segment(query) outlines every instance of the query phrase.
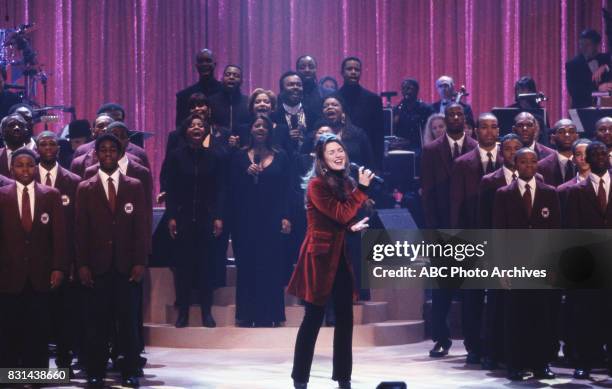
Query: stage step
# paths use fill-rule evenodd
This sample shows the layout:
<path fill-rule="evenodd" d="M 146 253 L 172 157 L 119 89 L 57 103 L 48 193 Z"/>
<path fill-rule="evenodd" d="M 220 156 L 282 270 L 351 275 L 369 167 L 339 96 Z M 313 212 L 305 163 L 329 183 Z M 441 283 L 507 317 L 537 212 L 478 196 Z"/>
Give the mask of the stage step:
<path fill-rule="evenodd" d="M 213 329 L 201 327 L 190 327 L 178 329 L 168 324 L 145 324 L 145 340 L 147 345 L 151 346 L 185 348 L 226 348 L 230 349 L 243 348 L 294 348 L 297 331 L 296 327 L 259 328 L 219 327 Z M 378 323 L 355 325 L 353 331 L 353 347 L 385 346 L 422 342 L 424 333 L 424 324 L 422 320 L 390 320 Z M 317 344 L 321 347 L 332 347 L 334 327 L 322 327 L 319 333 Z"/>
<path fill-rule="evenodd" d="M 219 288 L 214 291 L 213 304 L 217 306 L 224 306 L 235 305 L 236 294 L 236 290 L 235 286 L 227 286 Z M 300 302 L 298 298 L 292 295 L 285 293 L 285 305 L 288 306 L 294 305 L 298 305 Z"/>
<path fill-rule="evenodd" d="M 388 319 L 386 302 L 364 302 L 353 306 L 354 324 L 366 324 L 383 322 Z M 212 313 L 218 327 L 235 326 L 235 311 L 236 307 L 234 304 L 225 306 L 212 306 Z M 300 305 L 290 305 L 285 308 L 286 321 L 284 327 L 298 327 L 301 323 L 304 313 L 304 308 Z M 189 320 L 189 326 L 194 327 L 201 326 L 201 310 L 199 306 L 194 305 L 190 307 Z M 172 305 L 166 305 L 166 323 L 175 323 L 178 315 L 177 309 Z"/>

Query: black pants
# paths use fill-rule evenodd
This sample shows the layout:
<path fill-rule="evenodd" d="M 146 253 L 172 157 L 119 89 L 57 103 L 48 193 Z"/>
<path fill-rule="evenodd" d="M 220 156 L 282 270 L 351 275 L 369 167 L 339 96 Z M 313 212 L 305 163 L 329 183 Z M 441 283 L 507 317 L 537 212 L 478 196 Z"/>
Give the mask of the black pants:
<path fill-rule="evenodd" d="M 353 286 L 351 277 L 345 260 L 342 256 L 333 285 L 332 295 L 336 317 L 333 346 L 333 370 L 332 379 L 338 381 L 350 380 L 352 369 L 352 342 L 353 320 L 352 294 Z M 325 307 L 305 302 L 305 316 L 299 329 L 296 341 L 292 377 L 296 382 L 308 382 L 317 338 L 325 313 Z"/>
<path fill-rule="evenodd" d="M 82 326 L 77 324 L 81 322 L 81 315 L 79 311 L 82 305 L 79 299 L 80 285 L 75 281 L 64 280 L 64 281 L 57 290 L 52 291 L 51 296 L 52 311 L 51 315 L 53 334 L 56 346 L 56 365 L 62 368 L 66 368 L 70 367 L 73 356 L 73 352 L 77 352 L 82 338 Z"/>
<path fill-rule="evenodd" d="M 49 293 L 43 292 L 35 292 L 28 283 L 20 294 L 0 294 L 0 367 L 6 368 L 11 367 L 48 368 L 49 362 L 48 347 L 50 318 L 49 317 Z"/>
<path fill-rule="evenodd" d="M 579 368 L 592 368 L 598 366 L 604 358 L 604 345 L 606 345 L 608 357 L 608 363 L 612 365 L 612 337 L 610 329 L 612 325 L 612 303 L 611 298 L 612 293 L 608 290 L 602 289 L 596 290 L 590 289 L 582 290 L 568 290 L 567 295 L 567 302 L 570 315 L 569 338 L 572 349 L 571 361 L 573 366 Z"/>
<path fill-rule="evenodd" d="M 85 359 L 87 374 L 91 377 L 104 377 L 106 370 L 106 364 L 108 359 L 110 334 L 111 328 L 116 325 L 117 327 L 116 347 L 124 357 L 121 367 L 123 377 L 136 375 L 138 367 L 139 345 L 137 322 L 138 295 L 140 286 L 136 283 L 129 281 L 129 276 L 112 271 L 103 275 L 94 277 L 94 286 L 90 288 L 83 288 L 86 301 L 87 317 L 85 344 Z"/>
<path fill-rule="evenodd" d="M 499 289 L 489 289 L 487 292 L 487 298 L 485 314 L 484 337 L 484 355 L 494 361 L 501 362 L 505 360 L 504 334 L 505 322 L 505 313 L 504 302 L 508 291 Z"/>
<path fill-rule="evenodd" d="M 484 289 L 466 289 L 462 291 L 462 326 L 464 338 L 464 344 L 467 351 L 478 355 L 482 355 L 482 320 L 484 304 Z"/>
<path fill-rule="evenodd" d="M 454 289 L 439 288 L 441 289 L 432 289 L 432 340 L 435 342 L 448 343 L 450 340 L 450 331 L 447 320 L 448 320 L 448 316 L 451 306 Z"/>

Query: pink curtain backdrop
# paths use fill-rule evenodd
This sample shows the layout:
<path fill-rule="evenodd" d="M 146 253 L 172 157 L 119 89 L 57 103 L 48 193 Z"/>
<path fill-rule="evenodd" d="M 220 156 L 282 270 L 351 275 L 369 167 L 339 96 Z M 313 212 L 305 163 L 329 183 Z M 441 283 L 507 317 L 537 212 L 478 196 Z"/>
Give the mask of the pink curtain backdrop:
<path fill-rule="evenodd" d="M 578 33 L 587 26 L 603 31 L 601 7 L 610 7 L 611 0 L 218 0 L 0 0 L 0 28 L 12 27 L 25 22 L 34 22 L 38 28 L 31 34 L 40 60 L 49 75 L 48 103 L 75 105 L 79 118 L 93 119 L 97 106 L 106 101 L 120 102 L 127 110 L 127 123 L 133 128 L 155 132 L 156 136 L 147 141 L 146 148 L 153 162 L 153 174 L 157 177 L 163 156 L 167 132 L 174 130 L 175 92 L 197 81 L 192 58 L 200 48 L 209 47 L 217 54 L 218 75 L 225 64 L 235 63 L 244 67 L 244 92 L 259 86 L 277 91 L 278 77 L 283 71 L 293 68 L 297 56 L 307 53 L 316 57 L 319 65 L 318 76 L 331 75 L 338 78 L 341 59 L 349 55 L 359 56 L 364 62 L 362 84 L 373 91 L 398 90 L 402 79 L 410 75 L 421 82 L 421 99 L 432 101 L 436 99 L 434 80 L 443 73 L 453 76 L 458 85 L 465 84 L 471 94 L 468 98 L 476 113 L 512 103 L 514 82 L 522 75 L 531 75 L 550 99 L 546 104 L 552 122 L 566 115 L 569 104 L 565 83 L 564 62 L 576 54 Z"/>

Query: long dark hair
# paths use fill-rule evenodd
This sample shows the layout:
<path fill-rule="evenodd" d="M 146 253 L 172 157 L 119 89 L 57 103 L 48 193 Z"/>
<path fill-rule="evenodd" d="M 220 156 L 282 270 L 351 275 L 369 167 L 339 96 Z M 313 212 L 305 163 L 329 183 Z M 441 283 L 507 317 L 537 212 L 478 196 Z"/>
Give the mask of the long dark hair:
<path fill-rule="evenodd" d="M 350 176 L 350 164 L 346 148 L 340 139 L 335 134 L 322 134 L 315 146 L 315 157 L 312 168 L 304 178 L 302 186 L 306 191 L 309 182 L 313 177 L 318 177 L 324 180 L 330 187 L 335 197 L 341 201 L 345 201 L 347 197 L 346 185 L 348 184 L 352 191 L 356 186 L 355 181 Z M 324 152 L 327 145 L 327 144 L 334 142 L 338 144 L 345 150 L 346 158 L 345 168 L 341 171 L 334 171 L 329 168 L 324 159 Z"/>

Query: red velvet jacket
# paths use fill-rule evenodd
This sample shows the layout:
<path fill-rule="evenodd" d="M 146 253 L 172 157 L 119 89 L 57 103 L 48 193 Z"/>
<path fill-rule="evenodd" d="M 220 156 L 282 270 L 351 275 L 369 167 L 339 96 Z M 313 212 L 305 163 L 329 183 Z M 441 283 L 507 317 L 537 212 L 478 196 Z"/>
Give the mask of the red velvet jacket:
<path fill-rule="evenodd" d="M 327 183 L 320 178 L 313 178 L 310 182 L 307 189 L 307 232 L 301 248 L 297 265 L 288 286 L 288 292 L 310 303 L 323 306 L 331 293 L 339 262 L 343 253 L 349 269 L 352 275 L 352 269 L 345 244 L 345 233 L 361 206 L 368 199 L 367 195 L 358 189 L 353 190 L 348 196 L 346 201 L 342 202 L 335 197 Z M 355 289 L 353 295 L 357 297 Z"/>

